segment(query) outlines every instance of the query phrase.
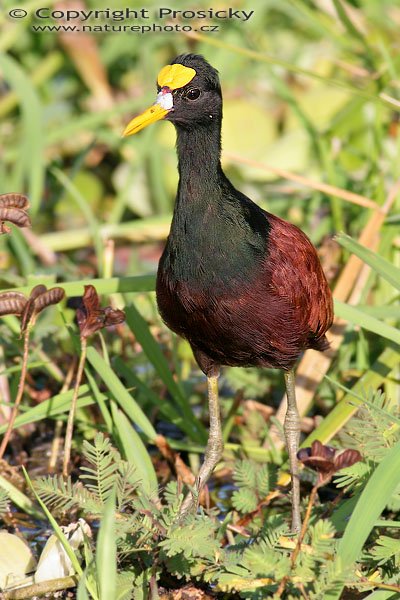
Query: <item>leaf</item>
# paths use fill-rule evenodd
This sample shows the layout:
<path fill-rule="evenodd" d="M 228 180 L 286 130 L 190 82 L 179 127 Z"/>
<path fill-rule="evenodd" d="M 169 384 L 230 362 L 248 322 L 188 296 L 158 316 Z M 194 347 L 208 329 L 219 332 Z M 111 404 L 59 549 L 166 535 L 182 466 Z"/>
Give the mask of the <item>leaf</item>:
<path fill-rule="evenodd" d="M 29 515 L 36 519 L 42 519 L 42 513 L 32 501 L 32 500 L 17 488 L 7 479 L 0 475 L 0 489 L 4 495 L 6 492 L 8 498 L 17 506 L 23 511 Z"/>
<path fill-rule="evenodd" d="M 336 316 L 352 323 L 383 337 L 400 345 L 400 331 L 395 328 L 357 308 L 337 300 L 334 301 L 335 311 Z"/>
<path fill-rule="evenodd" d="M 400 539 L 382 535 L 376 540 L 376 545 L 370 551 L 372 556 L 379 561 L 377 565 L 382 565 L 389 561 L 390 559 L 394 558 L 396 568 L 400 566 Z"/>
<path fill-rule="evenodd" d="M 70 545 L 67 538 L 61 528 L 56 521 L 52 515 L 38 495 L 24 467 L 22 467 L 23 472 L 30 488 L 34 495 L 36 499 L 39 503 L 45 515 L 49 521 L 57 537 L 60 541 L 68 556 L 75 570 L 78 575 L 82 575 L 82 570 L 73 550 Z"/>
<path fill-rule="evenodd" d="M 124 411 L 132 420 L 144 433 L 152 441 L 157 435 L 155 430 L 150 421 L 112 369 L 94 348 L 90 347 L 87 350 L 87 358 L 108 388 L 117 402 Z"/>
<path fill-rule="evenodd" d="M 237 490 L 232 494 L 231 501 L 234 508 L 238 511 L 246 514 L 253 511 L 257 508 L 258 503 L 258 499 L 255 493 L 250 489 L 246 488 L 242 488 Z"/>
<path fill-rule="evenodd" d="M 23 142 L 20 147 L 18 158 L 23 169 L 23 174 L 27 176 L 29 184 L 29 195 L 31 199 L 33 213 L 37 212 L 42 195 L 44 180 L 44 142 L 43 113 L 38 94 L 27 74 L 22 67 L 11 55 L 0 53 L 0 68 L 5 79 L 18 96 L 22 114 L 22 124 L 21 135 Z"/>
<path fill-rule="evenodd" d="M 342 246 L 357 256 L 364 262 L 370 266 L 374 271 L 385 279 L 398 290 L 400 290 L 400 269 L 378 254 L 365 247 L 345 234 L 339 234 L 336 239 Z"/>
<path fill-rule="evenodd" d="M 84 487 L 81 482 L 75 482 L 73 485 L 69 476 L 66 481 L 62 476 L 55 475 L 36 479 L 35 482 L 35 488 L 43 501 L 52 508 L 53 512 L 60 511 L 66 511 L 76 506 L 86 511 L 94 514 L 101 513 L 102 505 L 97 496 Z"/>
<path fill-rule="evenodd" d="M 243 460 L 241 461 L 237 461 L 233 474 L 233 479 L 236 485 L 240 487 L 255 488 L 257 483 L 257 467 L 254 462 L 247 460 Z"/>
<path fill-rule="evenodd" d="M 115 530 L 115 488 L 107 500 L 101 522 L 97 541 L 96 560 L 96 564 L 99 593 L 99 600 L 109 600 L 116 597 L 117 569 L 117 552 Z"/>
<path fill-rule="evenodd" d="M 160 542 L 159 545 L 164 551 L 169 558 L 181 554 L 187 559 L 202 558 L 214 559 L 214 555 L 219 547 L 219 544 L 215 537 L 214 523 L 206 516 L 201 517 L 192 518 L 190 522 L 186 524 L 175 525 L 170 529 L 168 537 Z"/>
<path fill-rule="evenodd" d="M 92 444 L 84 439 L 82 452 L 84 457 L 90 466 L 83 465 L 81 468 L 80 480 L 84 482 L 89 491 L 94 494 L 102 505 L 105 505 L 109 497 L 113 494 L 118 476 L 119 463 L 121 459 L 119 454 L 111 445 L 109 439 L 105 437 L 103 433 L 99 432 L 96 435 Z"/>
<path fill-rule="evenodd" d="M 134 466 L 137 471 L 137 477 L 141 480 L 143 488 L 146 493 L 150 494 L 157 490 L 158 484 L 157 477 L 151 459 L 147 450 L 140 437 L 122 411 L 117 409 L 113 403 L 112 408 L 112 413 L 115 426 L 123 448 L 124 454 L 129 464 Z"/>

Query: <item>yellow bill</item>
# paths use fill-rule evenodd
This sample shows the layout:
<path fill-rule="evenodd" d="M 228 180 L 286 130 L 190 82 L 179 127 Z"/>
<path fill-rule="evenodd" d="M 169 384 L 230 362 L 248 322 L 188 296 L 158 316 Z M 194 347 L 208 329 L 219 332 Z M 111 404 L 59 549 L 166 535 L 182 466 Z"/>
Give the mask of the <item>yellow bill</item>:
<path fill-rule="evenodd" d="M 142 113 L 130 121 L 123 132 L 123 137 L 127 136 L 132 135 L 144 128 L 152 123 L 162 119 L 168 114 L 169 110 L 162 107 L 160 103 L 155 103 L 150 107 Z"/>
<path fill-rule="evenodd" d="M 172 90 L 178 89 L 185 86 L 193 79 L 196 74 L 194 69 L 178 64 L 166 65 L 160 72 L 157 80 L 159 85 L 162 89 L 157 96 L 156 103 L 139 115 L 130 121 L 123 132 L 123 136 L 133 135 L 152 123 L 164 118 L 173 107 L 173 101 Z"/>

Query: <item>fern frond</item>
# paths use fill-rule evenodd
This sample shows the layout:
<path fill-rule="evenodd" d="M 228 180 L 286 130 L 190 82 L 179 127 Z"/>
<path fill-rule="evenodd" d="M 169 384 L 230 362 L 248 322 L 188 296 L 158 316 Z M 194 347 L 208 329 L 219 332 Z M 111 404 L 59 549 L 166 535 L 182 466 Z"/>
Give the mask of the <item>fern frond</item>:
<path fill-rule="evenodd" d="M 400 539 L 382 535 L 376 540 L 376 545 L 371 549 L 370 553 L 375 559 L 379 561 L 377 564 L 382 565 L 389 561 L 389 560 L 393 560 L 395 567 L 400 567 Z"/>
<path fill-rule="evenodd" d="M 83 446 L 83 455 L 86 460 L 91 466 L 82 466 L 81 470 L 83 473 L 80 478 L 90 492 L 95 495 L 99 502 L 104 505 L 117 483 L 119 466 L 121 459 L 120 455 L 112 446 L 108 438 L 107 439 L 100 431 L 95 437 L 93 445 L 84 439 Z"/>
<path fill-rule="evenodd" d="M 399 408 L 388 401 L 384 393 L 379 390 L 371 390 L 363 394 L 364 404 L 346 426 L 344 434 L 341 436 L 345 444 L 355 446 L 361 453 L 365 459 L 375 462 L 380 462 L 393 445 L 400 439 L 399 416 Z"/>
<path fill-rule="evenodd" d="M 244 513 L 248 513 L 254 511 L 257 507 L 258 503 L 258 499 L 255 493 L 250 489 L 246 488 L 242 488 L 237 490 L 232 494 L 231 501 L 234 508 L 239 512 Z"/>
<path fill-rule="evenodd" d="M 199 515 L 186 521 L 184 524 L 176 525 L 168 531 L 168 537 L 160 542 L 159 545 L 168 557 L 173 557 L 181 553 L 186 560 L 197 558 L 205 558 L 212 560 L 219 547 L 219 544 L 215 537 L 215 526 L 209 517 Z"/>
<path fill-rule="evenodd" d="M 325 600 L 328 595 L 330 594 L 338 596 L 342 590 L 345 582 L 348 582 L 350 571 L 354 571 L 354 570 L 351 564 L 347 569 L 339 569 L 336 562 L 333 561 L 326 564 L 325 567 L 314 580 L 313 590 L 309 592 L 309 596 L 310 600 Z"/>
<path fill-rule="evenodd" d="M 244 487 L 251 488 L 255 488 L 257 484 L 257 468 L 255 463 L 249 460 L 242 460 L 235 463 L 235 468 L 233 474 L 233 479 L 236 485 L 241 488 Z"/>
<path fill-rule="evenodd" d="M 335 545 L 334 538 L 336 531 L 332 524 L 329 520 L 320 519 L 316 521 L 316 523 L 309 528 L 312 548 L 315 556 L 315 560 L 322 562 L 333 559 Z"/>
<path fill-rule="evenodd" d="M 271 548 L 275 549 L 281 547 L 280 538 L 283 536 L 287 536 L 289 532 L 288 526 L 279 515 L 275 515 L 270 518 L 264 522 L 263 526 L 260 532 L 260 538 L 264 540 L 267 545 Z"/>
<path fill-rule="evenodd" d="M 121 461 L 119 465 L 118 476 L 116 479 L 117 503 L 117 510 L 120 511 L 124 510 L 129 501 L 133 498 L 138 487 L 141 481 L 139 474 L 134 466 L 125 461 Z"/>
<path fill-rule="evenodd" d="M 258 470 L 256 474 L 256 486 L 260 497 L 264 497 L 275 487 L 277 480 L 277 470 L 275 466 L 268 463 L 264 463 Z"/>
<path fill-rule="evenodd" d="M 335 476 L 334 481 L 335 485 L 339 488 L 348 487 L 352 487 L 356 484 L 359 485 L 363 485 L 369 477 L 374 467 L 374 465 L 368 462 L 358 462 L 353 465 L 342 470 Z"/>
<path fill-rule="evenodd" d="M 76 507 L 83 509 L 86 513 L 97 514 L 101 512 L 102 505 L 98 502 L 97 497 L 93 495 L 79 482 L 72 484 L 70 476 L 65 482 L 63 476 L 48 476 L 35 480 L 35 488 L 38 494 L 45 503 L 55 511 L 66 510 Z"/>
<path fill-rule="evenodd" d="M 262 540 L 261 542 L 253 544 L 243 552 L 242 565 L 247 568 L 253 577 L 271 578 L 278 582 L 290 572 L 290 559 L 288 553 L 271 548 L 266 541 Z"/>

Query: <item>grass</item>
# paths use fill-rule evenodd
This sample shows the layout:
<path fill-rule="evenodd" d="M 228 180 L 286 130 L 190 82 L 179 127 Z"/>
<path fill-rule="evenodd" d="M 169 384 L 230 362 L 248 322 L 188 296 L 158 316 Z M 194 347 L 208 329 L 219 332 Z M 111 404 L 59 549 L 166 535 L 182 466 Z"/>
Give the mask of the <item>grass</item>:
<path fill-rule="evenodd" d="M 129 118 L 153 101 L 155 75 L 174 55 L 191 50 L 203 54 L 220 72 L 224 94 L 223 165 L 233 182 L 263 207 L 301 227 L 318 248 L 335 297 L 336 324 L 331 333 L 332 351 L 324 355 L 308 351 L 297 368 L 297 396 L 301 415 L 314 420 L 304 422 L 303 447 L 317 439 L 340 447 L 362 444 L 364 472 L 355 470 L 346 496 L 316 502 L 304 543 L 325 557 L 314 526 L 319 519 L 337 524 L 336 510 L 347 518 L 333 541 L 335 559 L 310 583 L 303 546 L 296 564 L 304 589 L 288 571 L 284 595 L 333 598 L 367 588 L 368 598 L 395 598 L 400 591 L 397 554 L 388 555 L 386 562 L 373 559 L 380 535 L 397 537 L 398 509 L 398 413 L 394 413 L 399 392 L 399 280 L 400 148 L 397 34 L 400 18 L 396 1 L 385 0 L 377 11 L 376 0 L 334 1 L 331 5 L 295 0 L 264 4 L 247 23 L 221 21 L 219 34 L 82 34 L 73 46 L 58 32 L 38 34 L 30 30 L 34 17 L 10 20 L 6 15 L 13 2 L 6 0 L 0 12 L 0 130 L 3 142 L 0 170 L 0 193 L 15 191 L 29 195 L 33 228 L 29 235 L 14 228 L 10 236 L 0 236 L 0 289 L 29 293 L 38 282 L 62 287 L 69 300 L 41 315 L 31 333 L 25 393 L 14 427 L 15 444 L 0 467 L 0 485 L 14 505 L 37 522 L 41 509 L 27 487 L 10 477 L 23 462 L 29 474 L 40 431 L 51 440 L 67 420 L 73 393 L 73 368 L 79 354 L 73 297 L 83 296 L 84 285 L 94 285 L 107 304 L 126 310 L 126 324 L 92 337 L 78 395 L 72 451 L 77 479 L 82 442 L 94 440 L 97 431 L 106 432 L 124 460 L 137 472 L 144 520 L 153 518 L 154 538 L 134 548 L 139 558 L 126 559 L 127 546 L 121 547 L 115 496 L 104 509 L 97 540 L 86 544 L 75 570 L 80 579 L 77 598 L 119 596 L 126 565 L 133 569 L 137 597 L 162 597 L 164 587 L 181 587 L 186 579 L 223 599 L 236 592 L 243 598 L 265 597 L 276 591 L 268 567 L 276 559 L 268 552 L 248 577 L 242 566 L 221 558 L 226 547 L 266 538 L 267 522 L 290 515 L 287 497 L 275 486 L 254 510 L 241 513 L 228 491 L 238 460 L 248 457 L 257 464 L 273 463 L 279 484 L 287 482 L 286 456 L 279 431 L 282 414 L 283 377 L 272 371 L 225 369 L 221 379 L 222 411 L 228 422 L 226 451 L 210 492 L 211 502 L 223 507 L 224 525 L 214 532 L 220 546 L 212 568 L 221 569 L 209 588 L 199 556 L 196 569 L 185 565 L 177 576 L 170 550 L 180 544 L 167 521 L 175 506 L 164 486 L 176 478 L 189 484 L 198 467 L 207 432 L 206 388 L 186 342 L 175 338 L 160 321 L 154 299 L 155 271 L 172 215 L 177 179 L 173 128 L 163 123 L 127 140 L 120 135 Z M 21 374 L 21 347 L 18 318 L 11 315 L 0 319 L 0 433 L 5 433 Z M 365 439 L 357 438 L 357 419 L 367 410 Z M 106 0 L 87 0 L 87 9 L 107 9 Z M 22 1 L 18 6 L 32 15 L 40 3 Z M 306 504 L 308 475 L 302 474 L 302 494 Z M 40 474 L 48 472 L 47 458 L 41 457 Z M 263 413 L 262 404 L 273 406 L 272 418 Z M 358 565 L 352 574 L 343 567 L 351 563 Z M 153 493 L 157 505 L 145 503 Z"/>

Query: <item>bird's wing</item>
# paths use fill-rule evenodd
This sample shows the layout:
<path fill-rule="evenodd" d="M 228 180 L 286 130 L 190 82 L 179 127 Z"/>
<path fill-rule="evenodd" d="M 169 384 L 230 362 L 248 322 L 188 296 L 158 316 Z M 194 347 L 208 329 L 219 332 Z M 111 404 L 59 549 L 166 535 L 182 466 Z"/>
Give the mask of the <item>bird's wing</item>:
<path fill-rule="evenodd" d="M 323 337 L 333 322 L 333 303 L 331 293 L 315 248 L 305 234 L 297 227 L 271 214 L 267 214 L 270 225 L 270 237 L 268 261 L 270 270 L 271 284 L 274 293 L 287 298 L 299 314 L 309 326 L 311 334 L 318 339 Z"/>

